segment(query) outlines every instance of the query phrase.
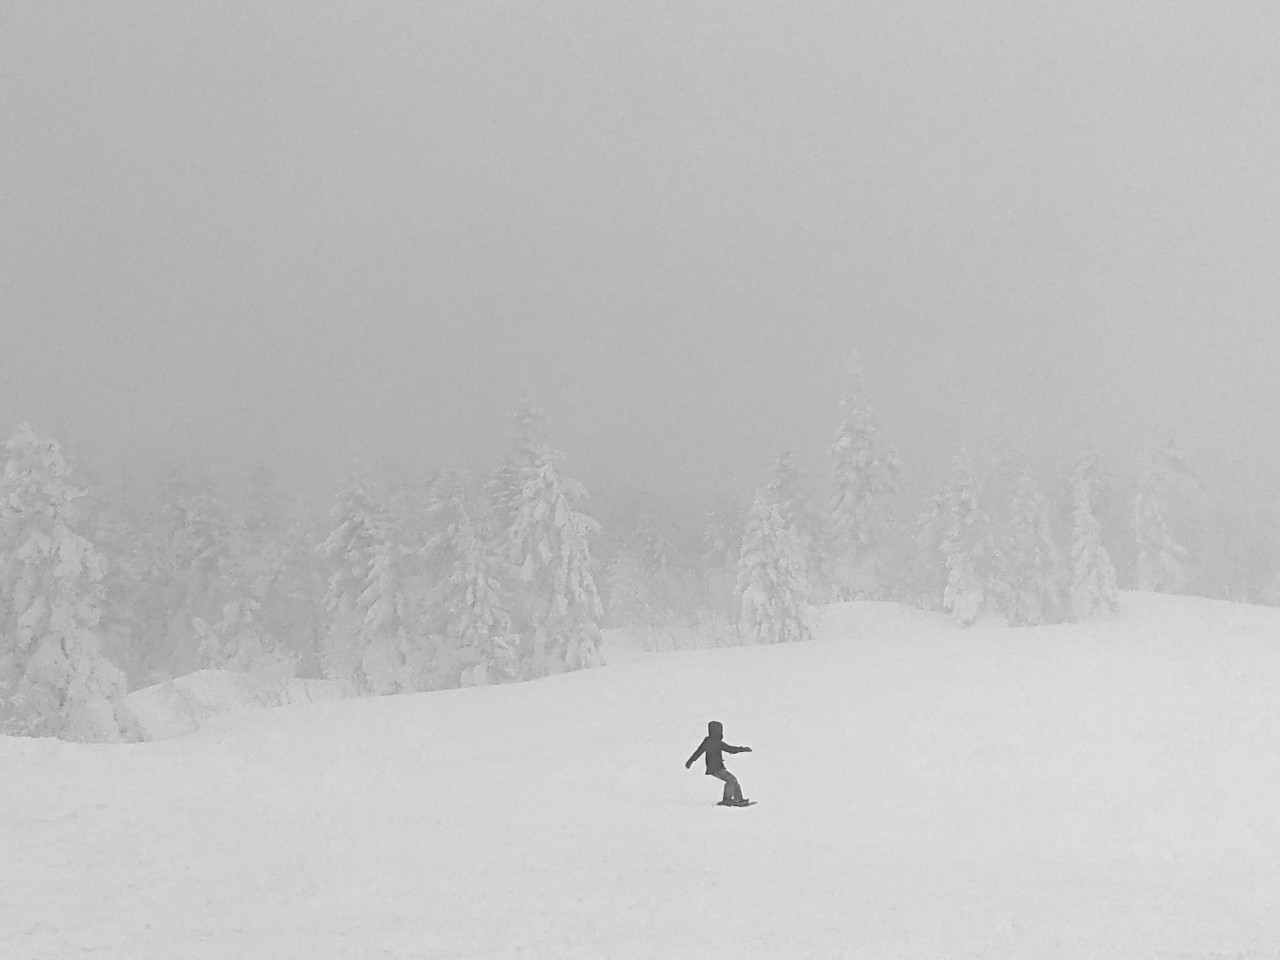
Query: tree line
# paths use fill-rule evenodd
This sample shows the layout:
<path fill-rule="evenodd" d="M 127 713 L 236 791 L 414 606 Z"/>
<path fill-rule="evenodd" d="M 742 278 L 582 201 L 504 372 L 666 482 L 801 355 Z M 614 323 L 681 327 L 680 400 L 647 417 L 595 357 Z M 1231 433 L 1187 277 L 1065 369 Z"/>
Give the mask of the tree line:
<path fill-rule="evenodd" d="M 745 505 L 729 503 L 711 512 L 696 537 L 681 537 L 662 515 L 638 516 L 604 541 L 583 485 L 563 473 L 563 454 L 549 443 L 544 416 L 526 405 L 516 410 L 508 456 L 483 479 L 445 471 L 418 483 L 392 482 L 369 471 L 346 484 L 322 518 L 282 494 L 263 470 L 252 475 L 239 508 L 234 509 L 205 481 L 174 471 L 142 502 L 76 479 L 58 443 L 23 424 L 7 442 L 0 482 L 0 732 L 99 740 L 136 736 L 124 699 L 128 690 L 205 668 L 334 680 L 354 695 L 377 695 L 524 680 L 601 663 L 603 629 L 621 626 L 650 648 L 790 642 L 808 638 L 811 605 L 858 599 L 890 600 L 944 613 L 965 625 L 992 618 L 1013 625 L 1075 621 L 1116 612 L 1120 586 L 1280 603 L 1274 521 L 1212 511 L 1194 471 L 1172 443 L 1155 452 L 1129 483 L 1119 483 L 1088 450 L 1050 483 L 1009 457 L 977 469 L 961 452 L 940 489 L 923 493 L 909 484 L 896 451 L 882 440 L 852 365 L 829 447 L 832 495 L 820 506 L 788 453 L 778 456 L 769 479 Z"/>

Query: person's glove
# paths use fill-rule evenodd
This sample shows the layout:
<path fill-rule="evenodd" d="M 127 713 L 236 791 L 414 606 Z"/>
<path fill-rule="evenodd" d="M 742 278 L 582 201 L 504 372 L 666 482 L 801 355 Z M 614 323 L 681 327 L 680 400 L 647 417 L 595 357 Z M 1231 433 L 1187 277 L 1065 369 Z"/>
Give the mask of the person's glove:
<path fill-rule="evenodd" d="M 691 764 L 687 762 L 686 762 L 685 766 L 686 770 L 690 769 Z"/>

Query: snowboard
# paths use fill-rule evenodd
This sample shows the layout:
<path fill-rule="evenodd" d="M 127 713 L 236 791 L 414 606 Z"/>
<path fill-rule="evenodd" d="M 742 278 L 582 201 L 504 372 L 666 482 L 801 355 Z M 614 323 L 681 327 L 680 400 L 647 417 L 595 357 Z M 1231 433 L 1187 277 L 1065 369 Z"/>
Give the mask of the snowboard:
<path fill-rule="evenodd" d="M 716 805 L 732 807 L 745 807 L 755 805 L 758 801 L 750 800 L 746 800 L 742 803 L 721 801 Z"/>

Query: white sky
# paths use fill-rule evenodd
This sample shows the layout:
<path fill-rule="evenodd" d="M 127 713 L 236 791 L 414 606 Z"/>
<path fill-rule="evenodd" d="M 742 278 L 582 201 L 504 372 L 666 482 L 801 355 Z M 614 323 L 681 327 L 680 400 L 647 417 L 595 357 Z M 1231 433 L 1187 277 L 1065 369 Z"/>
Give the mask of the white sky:
<path fill-rule="evenodd" d="M 921 4 L 351 2 L 0 2 L 0 426 L 27 419 L 100 470 L 149 469 L 170 457 L 240 473 L 265 460 L 287 481 L 327 489 L 355 457 L 396 458 L 412 469 L 496 463 L 512 404 L 527 395 L 545 408 L 572 471 L 598 490 L 624 481 L 674 492 L 751 488 L 788 444 L 820 481 L 846 355 L 859 348 L 885 436 L 914 464 L 1015 446 L 1058 459 L 1091 439 L 1113 456 L 1172 434 L 1214 480 L 1254 487 L 1280 478 L 1280 56 L 1280 8 L 1273 3 L 1043 3 Z"/>

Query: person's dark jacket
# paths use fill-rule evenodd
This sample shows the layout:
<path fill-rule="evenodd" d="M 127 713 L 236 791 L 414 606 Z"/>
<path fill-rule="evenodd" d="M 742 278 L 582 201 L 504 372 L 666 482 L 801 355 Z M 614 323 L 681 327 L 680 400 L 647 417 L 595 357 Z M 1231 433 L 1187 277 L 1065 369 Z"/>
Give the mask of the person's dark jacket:
<path fill-rule="evenodd" d="M 705 755 L 706 771 L 708 775 L 724 769 L 722 753 L 736 754 L 742 752 L 750 752 L 750 747 L 729 745 L 723 741 L 723 731 L 722 724 L 716 721 L 711 721 L 708 725 L 709 734 L 701 743 L 697 749 L 685 763 L 687 770 L 699 756 Z"/>

